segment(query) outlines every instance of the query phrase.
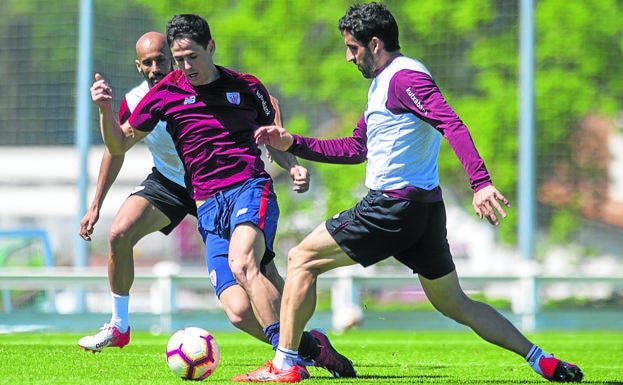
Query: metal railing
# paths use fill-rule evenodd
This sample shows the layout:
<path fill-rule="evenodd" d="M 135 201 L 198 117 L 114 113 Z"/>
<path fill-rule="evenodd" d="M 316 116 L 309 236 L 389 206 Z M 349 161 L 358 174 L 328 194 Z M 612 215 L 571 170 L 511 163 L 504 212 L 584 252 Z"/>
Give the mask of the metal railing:
<path fill-rule="evenodd" d="M 507 285 L 513 313 L 520 316 L 522 329 L 529 331 L 534 329 L 535 317 L 539 310 L 537 298 L 540 286 L 565 283 L 574 286 L 581 284 L 606 284 L 616 288 L 623 287 L 623 276 L 557 276 L 528 273 L 523 274 L 511 275 L 463 275 L 459 281 L 471 291 L 482 290 L 491 285 L 502 284 Z M 79 269 L 54 267 L 52 268 L 9 268 L 0 270 L 0 290 L 28 290 L 47 291 L 50 301 L 57 290 L 92 290 L 105 292 L 109 290 L 107 276 L 105 268 L 91 268 Z M 179 287 L 206 290 L 213 290 L 206 272 L 201 267 L 193 270 L 181 269 L 170 261 L 155 265 L 152 269 L 136 269 L 134 287 L 145 286 L 150 288 L 150 308 L 152 313 L 160 316 L 163 330 L 170 330 L 171 314 L 178 310 L 176 299 Z M 398 289 L 406 287 L 419 288 L 419 282 L 413 275 L 381 272 L 376 271 L 372 274 L 346 272 L 338 270 L 322 275 L 318 278 L 318 288 L 331 290 L 334 330 L 341 330 L 344 326 L 340 320 L 344 319 L 340 313 L 360 307 L 359 298 L 360 289 Z M 11 312 L 12 307 L 4 297 L 4 312 Z"/>

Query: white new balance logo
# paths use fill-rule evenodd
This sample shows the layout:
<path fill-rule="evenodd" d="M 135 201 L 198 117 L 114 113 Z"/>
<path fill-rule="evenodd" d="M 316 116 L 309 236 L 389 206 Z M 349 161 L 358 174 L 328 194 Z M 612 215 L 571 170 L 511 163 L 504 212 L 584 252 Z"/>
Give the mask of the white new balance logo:
<path fill-rule="evenodd" d="M 191 97 L 186 97 L 183 104 L 185 105 L 194 104 L 196 101 L 196 97 L 194 96 L 189 96 Z"/>

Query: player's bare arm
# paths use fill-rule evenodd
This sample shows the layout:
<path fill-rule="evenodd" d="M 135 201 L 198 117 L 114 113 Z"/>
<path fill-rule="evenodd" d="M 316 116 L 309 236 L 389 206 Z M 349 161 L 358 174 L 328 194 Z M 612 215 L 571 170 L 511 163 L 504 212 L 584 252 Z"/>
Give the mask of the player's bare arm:
<path fill-rule="evenodd" d="M 288 148 L 290 148 L 293 142 L 293 137 L 287 130 L 282 127 L 276 126 L 262 126 L 258 128 L 255 132 L 255 137 L 257 145 L 266 145 L 282 151 L 287 151 Z"/>
<path fill-rule="evenodd" d="M 79 231 L 79 235 L 86 241 L 91 241 L 91 234 L 93 233 L 95 224 L 98 222 L 100 210 L 108 191 L 116 179 L 124 161 L 124 155 L 111 155 L 108 149 L 105 149 L 103 154 L 99 172 L 95 195 L 89 207 L 80 222 Z"/>
<path fill-rule="evenodd" d="M 474 193 L 472 205 L 478 217 L 482 219 L 484 216 L 493 225 L 498 225 L 499 221 L 496 212 L 496 210 L 503 219 L 507 216 L 500 202 L 502 202 L 506 207 L 510 207 L 510 202 L 492 185 L 488 186 L 483 188 Z"/>
<path fill-rule="evenodd" d="M 289 172 L 294 184 L 292 190 L 299 193 L 303 193 L 309 190 L 310 176 L 308 170 L 304 167 L 298 164 L 297 158 L 292 154 L 278 150 L 269 146 L 266 146 L 268 154 L 268 158 L 276 163 L 281 167 Z"/>
<path fill-rule="evenodd" d="M 304 167 L 299 165 L 295 156 L 289 153 L 285 152 L 290 146 L 293 140 L 290 134 L 277 123 L 279 125 L 271 126 L 265 126 L 261 127 L 256 131 L 255 135 L 258 145 L 262 145 L 261 140 L 268 140 L 265 144 L 267 148 L 271 161 L 274 161 L 283 168 L 289 170 L 294 183 L 293 191 L 300 193 L 306 192 L 309 188 L 310 176 L 307 169 Z M 272 127 L 278 129 L 277 132 L 283 134 L 286 143 L 289 135 L 289 145 L 284 145 L 281 149 L 271 145 L 270 140 L 270 135 L 279 135 L 269 129 Z M 278 118 L 274 121 L 278 122 Z M 265 137 L 264 131 L 267 136 Z"/>
<path fill-rule="evenodd" d="M 293 154 L 278 150 L 269 146 L 266 146 L 268 159 L 272 162 L 276 163 L 285 170 L 289 170 L 291 176 L 294 184 L 293 191 L 300 193 L 308 192 L 310 180 L 310 176 L 306 168 L 298 164 L 298 160 Z M 271 103 L 275 111 L 274 125 L 281 127 L 283 127 L 281 116 L 281 112 L 278 99 L 271 95 L 270 96 Z"/>
<path fill-rule="evenodd" d="M 103 77 L 99 74 L 95 74 L 95 81 L 90 89 L 93 102 L 99 107 L 100 119 L 100 128 L 103 140 L 112 155 L 119 155 L 123 154 L 136 143 L 146 136 L 149 132 L 136 131 L 127 121 L 122 125 L 117 121 L 112 108 L 112 90 Z"/>
<path fill-rule="evenodd" d="M 309 190 L 310 176 L 308 170 L 304 167 L 300 165 L 296 164 L 290 170 L 290 174 L 294 184 L 294 186 L 292 190 L 298 193 L 303 193 Z"/>

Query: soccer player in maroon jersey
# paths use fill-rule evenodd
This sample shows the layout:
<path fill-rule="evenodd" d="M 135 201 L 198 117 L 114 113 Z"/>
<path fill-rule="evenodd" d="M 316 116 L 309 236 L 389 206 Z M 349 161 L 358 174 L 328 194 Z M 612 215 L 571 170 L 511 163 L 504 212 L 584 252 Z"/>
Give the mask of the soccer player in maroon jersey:
<path fill-rule="evenodd" d="M 98 352 L 108 347 L 123 347 L 130 342 L 130 328 L 129 311 L 130 291 L 134 278 L 133 248 L 139 240 L 148 234 L 159 231 L 167 236 L 188 213 L 196 217 L 196 205 L 186 187 L 184 168 L 164 121 L 160 121 L 155 129 L 142 139 L 152 155 L 154 166 L 151 173 L 127 198 L 117 212 L 109 231 L 108 273 L 112 302 L 112 312 L 110 321 L 105 323 L 96 334 L 83 337 L 78 341 L 78 345 L 88 351 Z M 137 40 L 135 65 L 139 73 L 144 77 L 144 81 L 125 94 L 120 106 L 118 116 L 120 122 L 125 122 L 147 92 L 173 70 L 173 60 L 165 37 L 162 33 L 150 31 L 144 34 Z M 246 292 L 235 281 L 228 265 L 218 265 L 209 272 L 220 283 L 216 294 L 228 318 L 234 326 L 265 342 L 269 342 L 254 314 Z M 106 149 L 102 157 L 95 195 L 93 201 L 80 223 L 79 235 L 89 242 L 94 228 L 99 219 L 100 208 L 124 161 L 124 155 L 113 155 Z M 293 191 L 307 192 L 309 180 L 307 170 L 298 163 L 293 155 L 284 156 L 275 151 L 276 162 L 294 177 Z M 283 281 L 273 261 L 265 265 L 266 276 L 279 288 L 283 288 Z M 278 101 L 274 98 L 270 98 L 276 112 L 275 124 L 281 125 Z"/>
<path fill-rule="evenodd" d="M 166 121 L 168 131 L 183 162 L 197 208 L 199 230 L 206 246 L 206 260 L 210 271 L 215 266 L 228 266 L 238 284 L 244 289 L 250 300 L 256 317 L 275 349 L 279 338 L 279 316 L 281 295 L 277 287 L 263 275 L 264 266 L 274 258 L 273 245 L 279 212 L 271 178 L 265 169 L 260 150 L 254 139 L 254 132 L 260 126 L 272 124 L 275 114 L 267 89 L 256 77 L 213 64 L 213 57 L 216 47 L 207 22 L 198 15 L 175 15 L 167 25 L 167 41 L 179 69 L 172 72 L 150 90 L 137 106 L 127 122 L 120 125 L 114 118 L 108 104 L 103 101 L 100 105 L 101 128 L 103 140 L 112 154 L 122 154 L 151 131 L 159 121 Z M 299 352 L 302 358 L 328 370 L 336 377 L 354 377 L 355 372 L 351 362 L 332 347 L 326 335 L 320 329 L 302 333 Z M 100 76 L 94 85 L 105 96 L 111 95 L 111 89 Z M 309 376 L 305 368 L 296 364 L 301 379 Z M 217 293 L 221 284 L 211 275 Z"/>

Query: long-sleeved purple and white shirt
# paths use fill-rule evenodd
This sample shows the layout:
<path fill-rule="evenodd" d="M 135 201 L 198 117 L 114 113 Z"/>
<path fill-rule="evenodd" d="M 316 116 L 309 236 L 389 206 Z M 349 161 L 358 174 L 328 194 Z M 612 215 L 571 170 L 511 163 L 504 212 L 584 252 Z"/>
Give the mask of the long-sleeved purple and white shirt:
<path fill-rule="evenodd" d="M 399 55 L 386 66 L 378 71 L 369 89 L 366 109 L 350 137 L 333 139 L 317 139 L 294 135 L 294 142 L 289 151 L 302 158 L 329 163 L 361 163 L 367 159 L 365 185 L 370 189 L 385 192 L 392 196 L 421 201 L 436 201 L 441 199 L 437 161 L 442 135 L 446 138 L 465 169 L 473 190 L 477 191 L 491 183 L 490 177 L 483 161 L 476 149 L 468 129 L 447 103 L 425 66 L 417 60 Z"/>

